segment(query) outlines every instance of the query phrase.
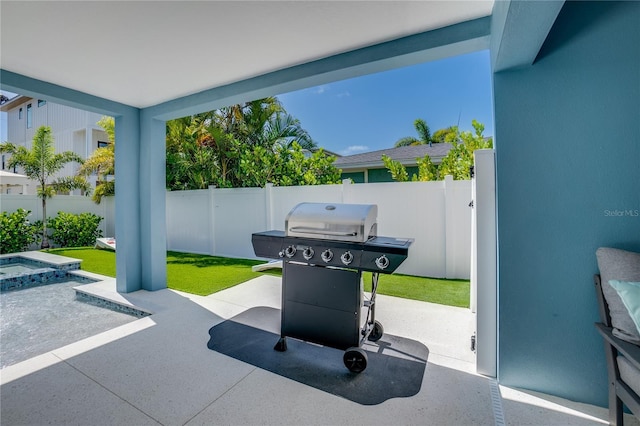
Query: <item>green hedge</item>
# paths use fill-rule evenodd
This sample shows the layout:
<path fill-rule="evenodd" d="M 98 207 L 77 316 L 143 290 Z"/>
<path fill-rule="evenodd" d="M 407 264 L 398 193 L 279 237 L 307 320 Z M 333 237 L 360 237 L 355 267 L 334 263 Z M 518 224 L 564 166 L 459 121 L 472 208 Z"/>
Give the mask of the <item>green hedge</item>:
<path fill-rule="evenodd" d="M 96 238 L 102 237 L 102 230 L 98 228 L 100 222 L 102 218 L 92 213 L 88 213 L 74 214 L 60 211 L 55 218 L 50 218 L 46 224 L 51 232 L 50 238 L 55 244 L 61 247 L 76 247 L 91 246 L 95 244 Z"/>
<path fill-rule="evenodd" d="M 37 227 L 29 222 L 28 217 L 31 212 L 21 208 L 13 213 L 2 212 L 0 216 L 0 254 L 20 252 L 28 250 L 29 246 L 36 241 L 37 235 Z"/>

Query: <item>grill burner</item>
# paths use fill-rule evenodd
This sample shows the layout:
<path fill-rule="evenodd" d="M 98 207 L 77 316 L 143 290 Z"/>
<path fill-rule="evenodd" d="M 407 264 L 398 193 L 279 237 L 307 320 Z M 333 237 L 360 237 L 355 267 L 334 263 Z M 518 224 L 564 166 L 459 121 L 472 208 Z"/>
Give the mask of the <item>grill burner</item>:
<path fill-rule="evenodd" d="M 383 335 L 382 325 L 375 320 L 375 302 L 379 273 L 393 273 L 406 258 L 413 239 L 402 239 L 377 236 L 377 205 L 302 203 L 293 208 L 285 220 L 286 231 L 269 231 L 252 234 L 252 242 L 255 254 L 260 257 L 283 259 L 281 338 L 273 349 L 286 351 L 286 336 L 345 350 L 343 361 L 350 371 L 358 373 L 366 369 L 367 355 L 360 347 L 365 340 L 378 341 Z M 362 285 L 362 271 L 372 271 L 372 292 L 369 300 L 364 300 Z M 362 307 L 367 307 L 366 316 L 362 315 Z"/>

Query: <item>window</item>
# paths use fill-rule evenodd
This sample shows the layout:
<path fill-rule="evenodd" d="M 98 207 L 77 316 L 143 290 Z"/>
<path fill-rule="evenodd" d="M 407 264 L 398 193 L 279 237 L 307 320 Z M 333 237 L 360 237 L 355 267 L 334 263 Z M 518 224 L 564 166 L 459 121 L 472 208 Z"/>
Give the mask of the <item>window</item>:
<path fill-rule="evenodd" d="M 32 104 L 28 104 L 27 107 L 27 128 L 31 128 L 32 126 Z"/>
<path fill-rule="evenodd" d="M 47 101 L 45 100 L 43 100 L 39 99 L 37 103 L 38 108 L 39 107 L 43 107 L 42 106 L 46 105 Z"/>
<path fill-rule="evenodd" d="M 23 108 L 20 108 L 19 111 L 18 118 L 21 119 L 22 119 L 23 112 Z"/>
<path fill-rule="evenodd" d="M 97 147 L 99 148 L 103 148 L 109 146 L 110 144 L 110 142 L 98 141 L 97 143 Z"/>

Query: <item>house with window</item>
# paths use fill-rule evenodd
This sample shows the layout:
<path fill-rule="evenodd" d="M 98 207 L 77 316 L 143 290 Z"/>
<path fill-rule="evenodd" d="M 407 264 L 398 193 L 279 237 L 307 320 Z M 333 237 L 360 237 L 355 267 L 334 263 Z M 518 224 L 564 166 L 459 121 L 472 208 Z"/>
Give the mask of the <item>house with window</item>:
<path fill-rule="evenodd" d="M 405 146 L 357 154 L 346 156 L 338 157 L 334 163 L 336 167 L 342 170 L 342 179 L 350 179 L 355 183 L 393 182 L 391 175 L 384 165 L 381 157 L 385 155 L 405 166 L 410 179 L 414 174 L 418 175 L 418 167 L 415 159 L 426 157 L 424 156 L 428 154 L 434 164 L 440 164 L 442 160 L 448 153 L 451 149 L 453 145 L 446 143 L 438 143 L 430 145 L 426 144 L 422 145 Z"/>
<path fill-rule="evenodd" d="M 34 98 L 27 96 L 18 95 L 6 101 L 0 107 L 0 111 L 7 113 L 7 141 L 30 149 L 34 134 L 40 126 L 47 126 L 51 127 L 54 139 L 56 152 L 72 151 L 85 160 L 98 148 L 109 144 L 107 135 L 97 123 L 101 118 L 101 114 L 50 102 L 46 100 Z M 25 186 L 6 188 L 9 193 L 21 194 L 35 194 L 36 187 L 34 183 Z M 68 163 L 60 173 L 59 177 L 75 175 L 79 167 L 77 163 Z M 8 165 L 10 154 L 2 154 L 1 163 L 1 170 L 20 173 L 23 171 L 10 169 Z M 88 180 L 95 187 L 96 176 L 91 176 Z"/>

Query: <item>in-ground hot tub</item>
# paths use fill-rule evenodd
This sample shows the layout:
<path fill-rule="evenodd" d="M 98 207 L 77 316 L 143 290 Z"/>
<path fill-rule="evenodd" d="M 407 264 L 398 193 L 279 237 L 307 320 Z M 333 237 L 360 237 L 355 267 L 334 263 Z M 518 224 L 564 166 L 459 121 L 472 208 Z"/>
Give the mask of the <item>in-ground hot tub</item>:
<path fill-rule="evenodd" d="M 79 260 L 44 252 L 33 251 L 0 256 L 0 333 L 2 337 L 0 348 L 0 368 L 3 368 L 136 320 L 151 313 L 140 310 L 134 306 L 125 306 L 86 288 L 111 278 L 79 271 L 80 264 Z"/>
<path fill-rule="evenodd" d="M 37 253 L 31 256 L 28 252 L 23 254 L 13 254 L 0 256 L 0 291 L 6 291 L 34 285 L 40 285 L 65 279 L 69 271 L 80 269 L 80 263 L 77 259 L 72 259 L 54 262 L 48 261 L 46 253 Z"/>

